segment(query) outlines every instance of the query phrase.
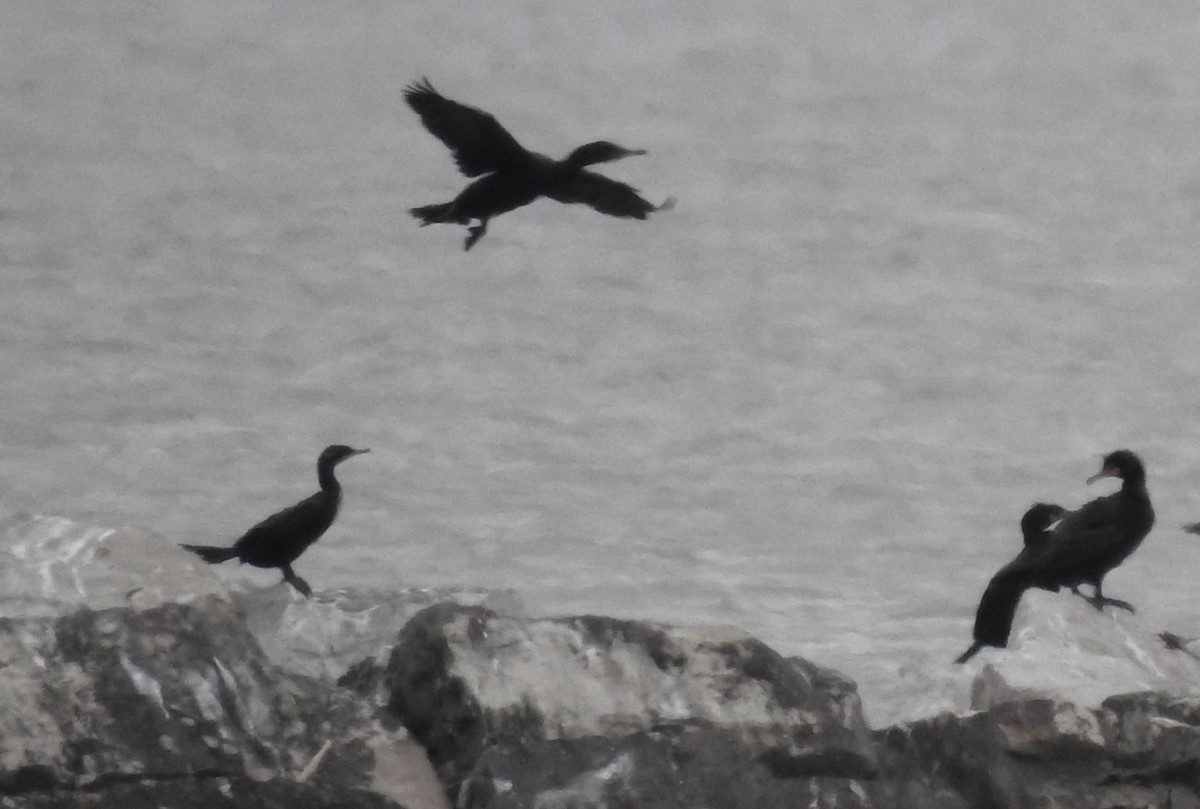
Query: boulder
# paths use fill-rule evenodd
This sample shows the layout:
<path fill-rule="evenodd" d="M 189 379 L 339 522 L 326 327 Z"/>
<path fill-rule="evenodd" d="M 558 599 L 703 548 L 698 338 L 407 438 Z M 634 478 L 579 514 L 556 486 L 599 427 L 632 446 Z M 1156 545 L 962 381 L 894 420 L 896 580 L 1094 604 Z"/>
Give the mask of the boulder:
<path fill-rule="evenodd" d="M 259 782 L 243 778 L 217 778 L 191 779 L 167 778 L 163 780 L 140 779 L 128 782 L 113 783 L 98 791 L 70 791 L 26 792 L 8 797 L 0 806 L 27 809 L 174 809 L 395 809 L 400 805 L 377 794 L 362 790 L 347 791 L 279 780 Z"/>
<path fill-rule="evenodd" d="M 134 528 L 113 528 L 85 524 L 62 517 L 30 514 L 0 514 L 0 616 L 59 615 L 76 608 L 149 607 L 165 603 L 195 600 L 224 592 L 218 579 L 195 557 L 181 550 L 178 554 L 162 552 L 167 540 L 150 532 Z"/>
<path fill-rule="evenodd" d="M 422 750 L 384 733 L 372 719 L 372 709 L 345 691 L 280 669 L 266 659 L 234 608 L 224 599 L 209 597 L 193 605 L 169 604 L 143 609 L 78 610 L 58 617 L 0 618 L 0 687 L 5 710 L 0 713 L 0 794 L 19 797 L 26 806 L 287 806 L 296 808 L 333 806 L 396 807 L 407 794 L 384 769 L 395 768 L 405 755 L 422 757 Z"/>
<path fill-rule="evenodd" d="M 1040 807 L 1063 809 L 1092 809 L 1096 807 L 1165 807 L 1196 809 L 1200 801 L 1200 700 L 1147 692 L 1111 697 L 1094 709 L 1055 699 L 1029 699 L 996 705 L 987 711 L 965 716 L 945 715 L 878 731 L 882 776 L 923 784 L 933 791 L 958 793 L 967 806 L 997 809 Z"/>
<path fill-rule="evenodd" d="M 418 614 L 402 629 L 385 674 L 389 711 L 425 745 L 447 792 L 459 807 L 556 806 L 791 806 L 818 793 L 844 805 L 867 805 L 867 795 L 854 781 L 874 773 L 876 756 L 853 684 L 830 670 L 786 659 L 744 632 L 727 628 L 685 628 L 591 616 L 533 620 L 501 615 L 485 608 L 442 603 Z"/>
<path fill-rule="evenodd" d="M 972 687 L 971 707 L 979 711 L 1014 700 L 1047 698 L 1095 708 L 1112 695 L 1151 690 L 1170 695 L 1200 697 L 1200 659 L 1184 649 L 1169 647 L 1157 629 L 1138 616 L 1119 609 L 1107 608 L 1101 612 L 1074 594 L 1030 590 L 1024 595 L 1016 615 L 1008 649 L 984 650 L 969 664 L 980 668 Z"/>

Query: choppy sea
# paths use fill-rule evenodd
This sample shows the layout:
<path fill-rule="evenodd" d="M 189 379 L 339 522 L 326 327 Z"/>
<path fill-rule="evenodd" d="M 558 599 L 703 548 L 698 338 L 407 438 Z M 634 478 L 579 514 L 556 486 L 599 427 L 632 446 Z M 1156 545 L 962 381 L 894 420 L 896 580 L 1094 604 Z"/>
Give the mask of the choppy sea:
<path fill-rule="evenodd" d="M 591 4 L 259 0 L 244 2 L 9 0 L 0 48 L 0 511 L 56 515 L 93 526 L 132 526 L 160 535 L 163 555 L 178 542 L 219 544 L 315 488 L 314 458 L 328 442 L 372 448 L 338 470 L 346 492 L 340 521 L 296 566 L 315 588 L 510 587 L 537 613 L 590 613 L 743 626 L 781 650 L 838 668 L 858 681 L 872 724 L 920 716 L 960 702 L 970 676 L 949 663 L 969 642 L 974 605 L 990 574 L 1018 551 L 1020 513 L 1039 498 L 1074 506 L 1111 488 L 1083 485 L 1105 451 L 1128 445 L 1144 457 L 1160 522 L 1143 547 L 1106 581 L 1106 591 L 1173 632 L 1200 634 L 1200 542 L 1177 527 L 1200 517 L 1200 298 L 1195 277 L 1200 220 L 1200 11 L 1193 3 L 890 1 L 750 0 L 740 6 L 685 0 Z M 466 181 L 400 98 L 402 86 L 424 74 L 448 97 L 488 109 L 528 147 L 557 156 L 598 137 L 650 152 L 601 169 L 677 207 L 637 223 L 543 201 L 499 218 L 469 254 L 458 226 L 418 227 L 406 208 L 450 199 Z M 274 586 L 276 574 L 227 566 L 221 574 L 249 585 Z"/>

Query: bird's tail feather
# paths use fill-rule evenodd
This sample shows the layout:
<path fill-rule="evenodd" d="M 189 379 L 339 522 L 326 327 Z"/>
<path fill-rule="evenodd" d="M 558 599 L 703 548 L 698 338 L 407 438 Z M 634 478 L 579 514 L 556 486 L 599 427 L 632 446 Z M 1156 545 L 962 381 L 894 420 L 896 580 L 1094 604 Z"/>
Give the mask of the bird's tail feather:
<path fill-rule="evenodd" d="M 450 223 L 465 224 L 463 218 L 452 214 L 453 203 L 449 203 L 434 204 L 410 209 L 410 213 L 416 218 L 422 221 L 420 225 L 424 226 L 435 223 Z"/>
<path fill-rule="evenodd" d="M 982 649 L 986 644 L 982 642 L 976 641 L 961 655 L 955 660 L 955 664 L 962 664 L 966 662 Z"/>
<path fill-rule="evenodd" d="M 212 564 L 223 562 L 237 557 L 238 553 L 237 549 L 233 547 L 220 547 L 183 544 L 181 547 L 198 555 L 201 559 L 207 563 Z"/>

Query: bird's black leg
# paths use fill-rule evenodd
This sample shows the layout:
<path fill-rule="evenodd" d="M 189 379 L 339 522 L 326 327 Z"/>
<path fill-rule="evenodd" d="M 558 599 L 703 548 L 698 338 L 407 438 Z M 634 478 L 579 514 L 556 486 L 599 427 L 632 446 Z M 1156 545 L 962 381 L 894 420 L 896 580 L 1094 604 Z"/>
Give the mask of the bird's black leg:
<path fill-rule="evenodd" d="M 307 598 L 312 596 L 312 592 L 311 588 L 306 581 L 295 573 L 290 565 L 282 565 L 281 569 L 283 573 L 284 580 L 294 587 L 298 591 Z"/>
<path fill-rule="evenodd" d="M 469 251 L 474 244 L 486 233 L 488 220 L 487 218 L 483 218 L 477 226 L 468 227 L 469 235 L 465 241 L 464 250 Z"/>
<path fill-rule="evenodd" d="M 1120 599 L 1114 599 L 1106 597 L 1095 597 L 1088 600 L 1099 610 L 1107 605 L 1126 610 L 1132 613 L 1136 612 L 1135 608 L 1128 602 Z"/>
<path fill-rule="evenodd" d="M 1087 599 L 1097 610 L 1102 610 L 1104 606 L 1108 605 L 1126 610 L 1132 613 L 1136 612 L 1134 608 L 1129 602 L 1123 600 L 1110 598 L 1103 596 L 1101 586 L 1098 584 L 1095 588 L 1094 594 L 1091 598 Z"/>

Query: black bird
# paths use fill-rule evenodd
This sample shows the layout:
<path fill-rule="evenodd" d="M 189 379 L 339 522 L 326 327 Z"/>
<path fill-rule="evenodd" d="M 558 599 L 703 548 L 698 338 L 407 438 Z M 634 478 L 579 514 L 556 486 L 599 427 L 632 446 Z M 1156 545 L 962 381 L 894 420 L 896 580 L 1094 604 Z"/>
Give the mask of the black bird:
<path fill-rule="evenodd" d="M 230 547 L 201 546 L 185 544 L 181 546 L 197 555 L 210 565 L 235 558 L 257 567 L 266 568 L 279 567 L 284 579 L 307 598 L 313 593 L 306 581 L 294 573 L 291 564 L 330 527 L 338 512 L 341 498 L 341 487 L 334 474 L 336 465 L 355 455 L 366 453 L 369 449 L 355 449 L 342 445 L 330 445 L 323 450 L 317 462 L 320 491 L 292 506 L 275 513 L 252 527 Z"/>
<path fill-rule="evenodd" d="M 1154 513 L 1146 486 L 1144 466 L 1136 454 L 1123 448 L 1105 456 L 1100 472 L 1088 479 L 1089 484 L 1107 476 L 1122 479 L 1122 487 L 1118 492 L 1089 502 L 1076 511 L 1067 513 L 1046 539 L 1028 545 L 1029 554 L 1023 553 L 994 577 L 981 601 L 976 620 L 976 643 L 956 662 L 964 662 L 984 645 L 1005 646 L 1015 607 L 1025 590 L 1034 586 L 1049 589 L 1067 587 L 1078 595 L 1080 584 L 1090 584 L 1094 594 L 1086 599 L 1098 609 L 1109 605 L 1133 611 L 1132 604 L 1103 596 L 1102 579 L 1137 549 L 1154 525 Z M 979 635 L 981 621 L 984 627 L 983 638 Z"/>
<path fill-rule="evenodd" d="M 657 207 L 641 197 L 633 187 L 587 170 L 585 166 L 646 153 L 621 147 L 605 140 L 582 145 L 560 162 L 525 149 L 493 116 L 481 110 L 449 100 L 437 92 L 425 77 L 403 90 L 405 101 L 420 117 L 424 126 L 450 149 L 460 171 L 467 177 L 481 177 L 470 184 L 451 202 L 414 208 L 409 211 L 425 225 L 436 223 L 468 224 L 475 219 L 480 224 L 469 227 L 464 249 L 468 250 L 485 234 L 489 219 L 533 202 L 541 195 L 563 203 L 584 203 L 602 213 L 613 216 L 643 220 L 654 210 L 671 207 L 673 199 Z"/>
<path fill-rule="evenodd" d="M 1123 481 L 1119 492 L 1091 501 L 1063 518 L 1054 531 L 1051 544 L 1052 553 L 1040 562 L 1040 567 L 1061 586 L 1067 586 L 1078 595 L 1079 584 L 1091 584 L 1094 593 L 1088 600 L 1098 609 L 1110 604 L 1134 612 L 1129 602 L 1105 597 L 1102 592 L 1102 580 L 1107 573 L 1119 565 L 1138 548 L 1153 526 L 1155 515 L 1146 486 L 1144 465 L 1135 453 L 1122 448 L 1104 457 L 1100 472 L 1088 479 L 1089 484 L 1106 477 L 1114 477 Z"/>
<path fill-rule="evenodd" d="M 1036 581 L 1029 581 L 1029 568 L 1031 561 L 1044 550 L 1052 535 L 1050 527 L 1066 513 L 1065 509 L 1055 504 L 1037 503 L 1027 510 L 1021 521 L 1024 548 L 1016 558 L 993 576 L 981 599 L 977 610 L 973 632 L 974 644 L 957 659 L 955 663 L 964 663 L 985 646 L 1005 647 L 1020 596 L 1028 586 L 1038 586 Z M 1058 589 L 1052 586 L 1046 589 Z"/>

